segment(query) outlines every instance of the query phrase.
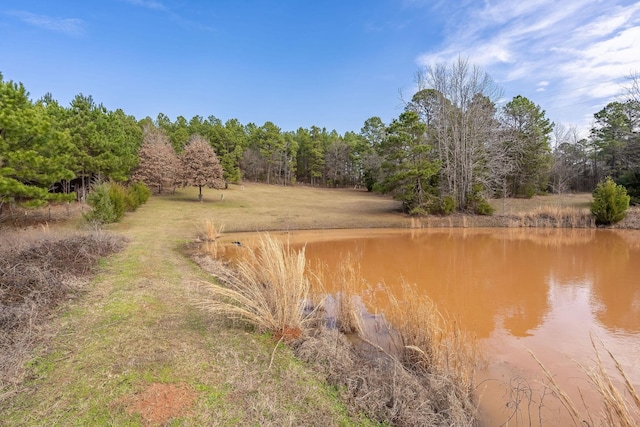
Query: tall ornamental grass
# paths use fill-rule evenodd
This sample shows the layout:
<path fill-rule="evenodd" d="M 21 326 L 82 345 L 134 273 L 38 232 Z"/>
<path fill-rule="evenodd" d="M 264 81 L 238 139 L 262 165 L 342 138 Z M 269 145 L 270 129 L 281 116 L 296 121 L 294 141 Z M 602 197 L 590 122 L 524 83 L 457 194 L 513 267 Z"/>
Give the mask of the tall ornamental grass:
<path fill-rule="evenodd" d="M 264 234 L 255 248 L 245 248 L 235 266 L 234 271 L 225 275 L 222 285 L 210 283 L 203 283 L 211 298 L 198 302 L 203 308 L 232 319 L 240 319 L 253 325 L 260 331 L 268 331 L 286 339 L 294 339 L 299 337 L 306 326 L 311 320 L 313 312 L 308 309 L 310 282 L 305 272 L 306 262 L 304 249 L 295 251 L 277 239 Z"/>

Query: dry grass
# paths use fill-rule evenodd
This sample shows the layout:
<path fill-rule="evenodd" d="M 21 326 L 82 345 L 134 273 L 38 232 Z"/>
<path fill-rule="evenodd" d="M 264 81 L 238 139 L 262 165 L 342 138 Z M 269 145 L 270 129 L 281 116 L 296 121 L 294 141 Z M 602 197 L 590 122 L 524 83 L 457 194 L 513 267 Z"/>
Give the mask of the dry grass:
<path fill-rule="evenodd" d="M 201 284 L 207 290 L 206 300 L 199 299 L 198 305 L 219 315 L 248 322 L 259 330 L 270 331 L 279 339 L 286 339 L 300 358 L 311 363 L 324 373 L 328 382 L 339 387 L 345 400 L 353 413 L 361 413 L 380 422 L 396 425 L 474 425 L 476 408 L 473 399 L 473 374 L 476 362 L 474 341 L 460 332 L 455 324 L 439 313 L 430 299 L 418 295 L 413 288 L 407 286 L 401 301 L 387 291 L 383 294 L 390 299 L 391 312 L 377 328 L 395 338 L 391 350 L 374 344 L 366 329 L 364 316 L 366 311 L 358 296 L 366 285 L 357 267 L 350 258 L 345 259 L 334 276 L 328 277 L 320 268 L 318 273 L 309 271 L 305 266 L 304 249 L 296 253 L 279 240 L 263 234 L 255 249 L 246 248 L 232 271 L 218 260 L 212 271 L 224 285 Z M 348 341 L 345 334 L 360 335 L 355 344 Z M 309 301 L 324 301 L 313 305 L 315 312 L 310 310 Z M 312 293 L 308 277 L 313 277 L 314 285 Z M 327 280 L 331 283 L 331 294 L 327 295 Z"/>
<path fill-rule="evenodd" d="M 555 380 L 553 375 L 535 355 L 531 354 L 543 371 L 547 379 L 547 384 L 569 414 L 575 425 L 635 427 L 640 421 L 640 396 L 615 356 L 606 348 L 602 342 L 600 344 L 613 363 L 621 381 L 622 387 L 616 386 L 614 377 L 608 372 L 602 359 L 597 345 L 592 336 L 592 347 L 596 358 L 592 366 L 578 364 L 587 377 L 592 387 L 601 398 L 602 406 L 598 414 L 594 414 L 588 406 L 584 405 L 584 411 L 580 410 L 578 405 L 562 390 Z"/>
<path fill-rule="evenodd" d="M 325 313 L 326 323 L 331 327 L 335 327 L 341 332 L 347 334 L 360 334 L 364 333 L 363 314 L 364 308 L 360 296 L 362 292 L 368 285 L 360 273 L 358 264 L 354 262 L 349 253 L 345 260 L 339 264 L 335 273 L 330 275 L 324 265 L 314 266 L 315 277 L 313 290 L 315 301 L 325 300 L 323 306 Z M 328 283 L 332 283 L 331 290 L 327 289 Z"/>
<path fill-rule="evenodd" d="M 235 265 L 233 272 L 229 271 L 219 276 L 225 286 L 202 282 L 202 286 L 207 289 L 211 298 L 196 303 L 201 307 L 218 314 L 234 319 L 240 319 L 249 323 L 262 332 L 269 331 L 287 339 L 299 338 L 307 323 L 312 320 L 313 310 L 308 310 L 310 282 L 306 274 L 306 261 L 304 250 L 296 252 L 279 240 L 266 234 L 261 237 L 257 248 L 246 248 Z"/>
<path fill-rule="evenodd" d="M 595 227 L 595 221 L 589 210 L 584 208 L 552 206 L 546 205 L 537 207 L 529 212 L 519 213 L 513 216 L 509 225 L 513 227 L 535 227 L 558 228 L 590 228 Z"/>
<path fill-rule="evenodd" d="M 224 247 L 219 245 L 219 239 L 223 234 L 224 228 L 224 224 L 220 224 L 219 226 L 216 226 L 214 221 L 210 219 L 205 220 L 204 228 L 202 234 L 202 239 L 205 243 L 207 252 L 215 259 L 224 254 Z"/>
<path fill-rule="evenodd" d="M 204 226 L 204 240 L 210 242 L 216 241 L 222 236 L 224 229 L 224 224 L 220 224 L 219 226 L 216 226 L 214 221 L 210 219 L 206 219 Z"/>
<path fill-rule="evenodd" d="M 495 210 L 495 215 L 508 216 L 531 212 L 541 207 L 548 207 L 561 209 L 568 208 L 573 208 L 579 210 L 588 210 L 592 199 L 591 193 L 579 193 L 577 194 L 561 194 L 539 195 L 529 198 L 492 199 L 490 202 Z"/>
<path fill-rule="evenodd" d="M 20 381 L 24 372 L 22 365 L 25 358 L 42 337 L 38 333 L 42 325 L 56 307 L 81 289 L 87 274 L 91 272 L 100 258 L 120 250 L 125 242 L 122 238 L 103 232 L 77 233 L 72 234 L 53 231 L 46 227 L 24 231 L 4 231 L 0 245 L 0 391 L 9 385 Z"/>
<path fill-rule="evenodd" d="M 428 296 L 418 293 L 415 288 L 404 283 L 401 296 L 394 296 L 388 289 L 381 293 L 388 300 L 389 312 L 385 314 L 395 350 L 403 367 L 432 381 L 432 389 L 439 390 L 438 403 L 440 409 L 446 410 L 455 415 L 456 423 L 466 421 L 470 414 L 474 414 L 475 410 L 473 377 L 478 360 L 478 356 L 475 338 L 465 333 L 458 327 L 457 322 L 439 311 L 435 304 Z"/>

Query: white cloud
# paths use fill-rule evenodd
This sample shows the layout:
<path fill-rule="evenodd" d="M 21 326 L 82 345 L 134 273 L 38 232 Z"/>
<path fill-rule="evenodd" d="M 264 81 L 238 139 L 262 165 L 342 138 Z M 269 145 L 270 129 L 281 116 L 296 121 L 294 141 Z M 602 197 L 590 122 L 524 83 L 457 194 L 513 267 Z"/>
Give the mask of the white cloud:
<path fill-rule="evenodd" d="M 83 21 L 79 19 L 69 18 L 63 18 L 53 17 L 31 13 L 26 11 L 11 11 L 6 13 L 11 15 L 30 25 L 48 30 L 74 35 L 80 35 L 83 31 Z"/>
<path fill-rule="evenodd" d="M 507 96 L 532 94 L 552 120 L 576 125 L 584 130 L 591 122 L 584 117 L 590 117 L 618 94 L 625 76 L 637 69 L 640 56 L 640 1 L 610 0 L 607 4 L 597 0 L 566 0 L 562 2 L 551 0 L 539 0 L 523 2 L 485 0 L 479 7 L 467 6 L 466 13 L 449 22 L 448 36 L 441 45 L 418 56 L 417 63 L 422 66 L 451 61 L 459 56 L 468 58 L 471 63 L 482 66 L 494 79 L 505 87 Z M 547 90 L 550 85 L 554 90 Z"/>

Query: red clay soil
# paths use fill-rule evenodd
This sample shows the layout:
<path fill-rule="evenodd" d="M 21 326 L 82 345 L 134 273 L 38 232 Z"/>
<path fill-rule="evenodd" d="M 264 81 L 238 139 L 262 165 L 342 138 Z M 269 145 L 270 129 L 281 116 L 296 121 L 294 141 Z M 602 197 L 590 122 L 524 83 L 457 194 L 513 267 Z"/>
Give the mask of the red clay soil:
<path fill-rule="evenodd" d="M 187 414 L 190 408 L 194 405 L 196 398 L 196 393 L 185 383 L 172 384 L 152 383 L 142 392 L 131 396 L 123 400 L 127 413 L 131 415 L 138 414 L 140 415 L 145 426 L 158 426 L 163 425 L 173 418 L 179 417 Z"/>

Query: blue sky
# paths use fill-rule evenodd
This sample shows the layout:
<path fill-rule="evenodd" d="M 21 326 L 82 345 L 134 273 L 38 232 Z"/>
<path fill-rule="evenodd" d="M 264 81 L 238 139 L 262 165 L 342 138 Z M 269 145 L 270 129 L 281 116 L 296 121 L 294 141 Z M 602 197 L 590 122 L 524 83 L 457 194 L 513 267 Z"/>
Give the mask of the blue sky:
<path fill-rule="evenodd" d="M 171 118 L 214 115 L 224 121 L 235 117 L 245 124 L 271 121 L 286 131 L 314 125 L 341 132 L 359 131 L 367 117 L 380 116 L 386 124 L 402 112 L 401 96 L 409 100 L 415 89 L 415 74 L 425 66 L 450 61 L 460 56 L 482 67 L 502 88 L 506 101 L 520 94 L 540 105 L 554 122 L 577 126 L 583 132 L 589 127 L 594 113 L 618 96 L 627 76 L 640 70 L 640 2 L 617 0 L 526 0 L 469 1 L 461 0 L 314 0 L 237 0 L 203 1 L 173 0 L 4 0 L 0 5 L 0 71 L 5 79 L 23 82 L 34 100 L 49 92 L 62 104 L 67 106 L 77 93 L 89 95 L 110 109 L 120 108 L 139 119 L 162 112 Z"/>

